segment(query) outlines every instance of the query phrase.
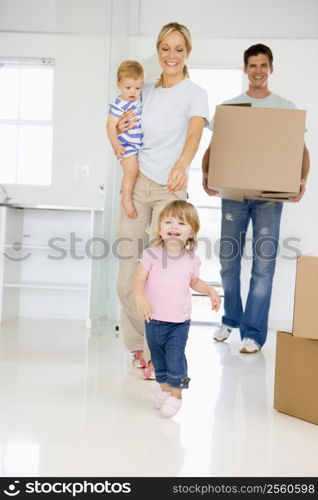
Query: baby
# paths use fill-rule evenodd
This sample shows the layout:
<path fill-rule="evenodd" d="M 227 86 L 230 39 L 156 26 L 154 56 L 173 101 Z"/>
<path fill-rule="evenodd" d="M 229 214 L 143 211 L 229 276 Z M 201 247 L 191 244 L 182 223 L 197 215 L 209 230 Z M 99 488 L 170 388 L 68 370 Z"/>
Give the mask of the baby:
<path fill-rule="evenodd" d="M 138 173 L 138 162 L 137 155 L 142 146 L 142 140 L 143 136 L 139 119 L 133 128 L 118 135 L 116 126 L 121 116 L 128 110 L 134 110 L 137 117 L 140 117 L 142 108 L 141 95 L 141 90 L 144 80 L 144 71 L 141 65 L 137 61 L 131 60 L 126 60 L 121 63 L 117 72 L 117 86 L 120 91 L 120 93 L 113 103 L 110 103 L 109 114 L 107 122 L 107 133 L 114 152 L 121 164 L 124 173 L 121 186 L 122 198 L 122 206 L 127 216 L 134 218 L 138 216 L 133 201 L 133 191 Z"/>

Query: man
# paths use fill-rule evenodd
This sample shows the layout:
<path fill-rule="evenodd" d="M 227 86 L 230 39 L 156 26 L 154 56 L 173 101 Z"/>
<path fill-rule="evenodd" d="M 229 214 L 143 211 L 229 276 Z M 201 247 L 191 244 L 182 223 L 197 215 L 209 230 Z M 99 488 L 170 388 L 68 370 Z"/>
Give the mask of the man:
<path fill-rule="evenodd" d="M 228 338 L 233 328 L 239 327 L 242 341 L 240 352 L 249 354 L 258 352 L 266 341 L 269 309 L 278 244 L 280 223 L 283 202 L 247 200 L 241 202 L 222 199 L 222 218 L 220 251 L 221 273 L 224 292 L 224 314 L 221 325 L 214 334 L 214 340 L 221 342 Z M 226 102 L 226 104 L 245 103 L 250 103 L 255 107 L 297 109 L 292 102 L 272 93 L 268 87 L 268 79 L 273 70 L 273 56 L 270 48 L 262 44 L 250 46 L 244 53 L 244 71 L 248 77 L 249 85 L 248 91 Z M 250 220 L 252 220 L 253 232 L 253 260 L 250 284 L 246 305 L 243 311 L 240 289 L 240 281 L 241 259 L 243 254 L 247 229 Z M 309 170 L 309 153 L 304 145 L 301 179 L 299 194 L 289 201 L 298 202 L 304 194 Z M 202 161 L 203 181 L 203 186 L 208 195 L 214 195 L 218 192 L 208 188 L 208 167 L 210 151 L 210 146 L 205 153 Z"/>

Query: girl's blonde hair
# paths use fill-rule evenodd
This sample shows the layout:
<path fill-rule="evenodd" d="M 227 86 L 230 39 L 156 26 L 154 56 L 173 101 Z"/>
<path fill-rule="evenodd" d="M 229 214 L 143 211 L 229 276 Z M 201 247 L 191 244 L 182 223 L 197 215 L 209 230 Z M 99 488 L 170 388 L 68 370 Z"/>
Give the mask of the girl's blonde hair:
<path fill-rule="evenodd" d="M 170 217 L 174 217 L 179 219 L 190 225 L 192 230 L 192 235 L 188 239 L 186 243 L 186 249 L 191 250 L 195 249 L 197 245 L 197 234 L 200 228 L 200 222 L 197 210 L 192 204 L 182 200 L 176 200 L 166 205 L 159 215 L 157 223 L 157 228 L 153 235 L 154 237 L 153 246 L 159 246 L 163 244 L 163 240 L 160 234 L 161 228 L 161 224 L 163 220 Z"/>
<path fill-rule="evenodd" d="M 124 60 L 119 66 L 117 72 L 117 79 L 118 83 L 123 77 L 129 77 L 135 79 L 135 80 L 140 79 L 144 79 L 144 70 L 140 63 L 138 61 L 132 60 Z"/>
<path fill-rule="evenodd" d="M 190 32 L 186 26 L 180 24 L 175 22 L 171 22 L 163 26 L 159 33 L 156 44 L 157 52 L 160 45 L 166 36 L 170 34 L 171 32 L 176 31 L 184 37 L 187 51 L 188 54 L 190 54 L 192 47 L 192 41 Z M 155 86 L 156 88 L 163 85 L 163 75 L 162 72 Z M 183 69 L 183 73 L 185 77 L 189 77 L 189 73 L 186 64 Z"/>

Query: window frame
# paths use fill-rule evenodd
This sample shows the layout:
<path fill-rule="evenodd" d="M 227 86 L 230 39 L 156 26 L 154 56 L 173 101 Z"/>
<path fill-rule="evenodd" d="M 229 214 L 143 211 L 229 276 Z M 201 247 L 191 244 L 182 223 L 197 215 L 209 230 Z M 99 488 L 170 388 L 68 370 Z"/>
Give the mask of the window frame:
<path fill-rule="evenodd" d="M 37 69 L 44 68 L 52 68 L 52 95 L 51 108 L 52 110 L 50 119 L 42 119 L 0 118 L 0 125 L 7 125 L 17 127 L 17 139 L 15 155 L 15 165 L 13 175 L 13 181 L 10 182 L 0 179 L 0 183 L 10 186 L 50 186 L 52 181 L 53 157 L 53 111 L 54 77 L 55 59 L 51 58 L 12 57 L 4 57 L 0 56 L 0 68 L 2 67 L 15 68 L 21 70 L 28 68 L 33 68 Z M 48 182 L 42 182 L 38 183 L 30 182 L 19 182 L 19 149 L 22 145 L 19 141 L 20 137 L 20 127 L 25 126 L 50 127 L 52 136 L 52 145 L 48 175 Z M 18 104 L 18 108 L 20 111 L 21 99 L 21 88 L 19 88 Z"/>

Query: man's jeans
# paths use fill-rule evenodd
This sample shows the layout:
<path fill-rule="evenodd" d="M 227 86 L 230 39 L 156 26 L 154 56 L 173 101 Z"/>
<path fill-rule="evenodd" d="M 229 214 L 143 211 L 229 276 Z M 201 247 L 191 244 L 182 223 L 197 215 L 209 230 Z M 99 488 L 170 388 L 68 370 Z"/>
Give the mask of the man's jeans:
<path fill-rule="evenodd" d="M 252 200 L 247 200 L 240 202 L 222 199 L 222 222 L 220 251 L 221 273 L 224 292 L 224 315 L 221 323 L 234 328 L 239 327 L 242 340 L 246 337 L 252 338 L 260 347 L 266 342 L 271 293 L 277 253 L 282 206 L 282 202 L 275 202 Z M 244 312 L 242 306 L 240 280 L 241 262 L 244 251 L 247 230 L 250 219 L 252 220 L 253 234 L 253 255 L 250 285 Z"/>
<path fill-rule="evenodd" d="M 156 381 L 160 383 L 166 383 L 173 387 L 181 389 L 187 388 L 190 380 L 187 374 L 187 363 L 185 355 L 185 350 L 190 324 L 190 319 L 180 323 L 173 323 L 152 319 L 148 322 L 145 322 L 145 327 L 148 345 L 151 353 L 151 358 L 155 371 Z"/>

